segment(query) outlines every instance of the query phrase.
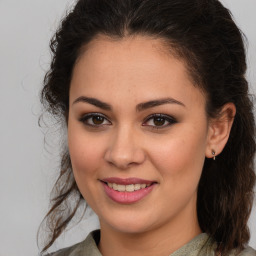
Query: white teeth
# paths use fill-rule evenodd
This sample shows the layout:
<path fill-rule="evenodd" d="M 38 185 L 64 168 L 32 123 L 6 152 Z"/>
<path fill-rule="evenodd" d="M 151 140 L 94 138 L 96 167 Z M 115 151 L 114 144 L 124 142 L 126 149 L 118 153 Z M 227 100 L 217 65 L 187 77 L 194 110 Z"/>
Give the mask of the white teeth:
<path fill-rule="evenodd" d="M 140 184 L 135 184 L 134 188 L 135 190 L 139 190 L 140 188 Z"/>
<path fill-rule="evenodd" d="M 113 188 L 114 190 L 118 190 L 118 185 L 115 183 L 113 183 Z"/>
<path fill-rule="evenodd" d="M 125 185 L 117 185 L 117 190 L 121 192 L 124 192 L 126 189 Z"/>
<path fill-rule="evenodd" d="M 146 188 L 146 184 L 141 184 L 141 188 Z"/>
<path fill-rule="evenodd" d="M 136 184 L 122 185 L 114 183 L 107 183 L 107 185 L 111 188 L 112 188 L 117 191 L 122 192 L 133 192 L 137 190 L 143 189 L 150 186 L 150 184 Z"/>
<path fill-rule="evenodd" d="M 126 191 L 131 192 L 135 191 L 134 190 L 134 185 L 132 184 L 130 185 L 126 185 Z"/>

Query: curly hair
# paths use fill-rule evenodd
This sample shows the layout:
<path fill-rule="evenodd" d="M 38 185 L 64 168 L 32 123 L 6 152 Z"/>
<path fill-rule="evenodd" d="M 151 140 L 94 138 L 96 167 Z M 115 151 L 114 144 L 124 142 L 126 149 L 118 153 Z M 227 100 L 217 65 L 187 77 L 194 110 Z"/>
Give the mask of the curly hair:
<path fill-rule="evenodd" d="M 231 249 L 242 250 L 250 237 L 249 230 L 247 224 L 253 204 L 255 179 L 253 161 L 255 152 L 254 121 L 252 101 L 248 93 L 248 84 L 245 77 L 246 67 L 246 59 L 242 33 L 233 21 L 231 13 L 217 0 L 79 0 L 74 7 L 63 20 L 59 28 L 50 43 L 51 51 L 53 56 L 50 68 L 44 79 L 44 86 L 41 93 L 41 100 L 47 111 L 54 116 L 67 118 L 69 107 L 69 92 L 72 73 L 75 64 L 87 44 L 96 36 L 102 34 L 113 38 L 120 39 L 132 35 L 146 35 L 151 37 L 164 39 L 171 50 L 186 63 L 187 69 L 193 80 L 195 85 L 204 91 L 207 98 L 206 110 L 209 118 L 217 116 L 223 105 L 229 102 L 235 103 L 236 109 L 236 114 L 229 139 L 222 153 L 214 162 L 206 158 L 198 188 L 197 210 L 199 222 L 202 231 L 208 233 L 216 242 L 223 255 L 227 254 Z M 80 204 L 84 200 L 78 189 L 73 176 L 71 163 L 68 150 L 63 152 L 60 172 L 52 193 L 52 206 L 45 218 L 51 230 L 49 238 L 42 251 L 46 251 L 64 230 L 75 214 Z"/>

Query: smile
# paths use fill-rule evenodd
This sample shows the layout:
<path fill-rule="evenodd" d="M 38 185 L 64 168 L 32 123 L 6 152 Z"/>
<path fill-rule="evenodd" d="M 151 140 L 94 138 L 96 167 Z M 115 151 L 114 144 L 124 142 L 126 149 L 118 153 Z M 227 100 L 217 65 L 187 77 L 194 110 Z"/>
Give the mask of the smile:
<path fill-rule="evenodd" d="M 124 185 L 113 183 L 107 183 L 107 185 L 111 188 L 116 191 L 123 192 L 133 192 L 138 190 L 143 189 L 150 186 L 150 184 L 134 184 Z"/>
<path fill-rule="evenodd" d="M 101 180 L 100 180 L 103 186 L 104 190 L 106 194 L 109 198 L 117 203 L 122 204 L 130 204 L 135 203 L 141 200 L 151 193 L 152 190 L 154 189 L 157 182 L 153 181 L 145 180 L 137 178 L 130 178 L 124 179 L 113 177 L 112 178 L 108 178 Z"/>

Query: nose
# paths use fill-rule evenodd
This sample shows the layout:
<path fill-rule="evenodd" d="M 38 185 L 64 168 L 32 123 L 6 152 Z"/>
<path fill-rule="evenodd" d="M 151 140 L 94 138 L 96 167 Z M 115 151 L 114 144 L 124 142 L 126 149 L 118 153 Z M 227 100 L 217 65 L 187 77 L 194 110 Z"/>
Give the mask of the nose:
<path fill-rule="evenodd" d="M 115 166 L 120 169 L 127 169 L 132 166 L 142 164 L 145 160 L 146 156 L 141 144 L 141 141 L 133 130 L 126 127 L 127 128 L 120 129 L 111 137 L 109 145 L 105 153 L 104 157 L 107 162 Z"/>

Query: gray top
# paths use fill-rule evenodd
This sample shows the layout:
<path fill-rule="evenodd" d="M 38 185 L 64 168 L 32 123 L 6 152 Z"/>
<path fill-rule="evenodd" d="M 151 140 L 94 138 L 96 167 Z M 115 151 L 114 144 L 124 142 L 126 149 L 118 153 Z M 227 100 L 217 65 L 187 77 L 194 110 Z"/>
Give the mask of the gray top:
<path fill-rule="evenodd" d="M 202 233 L 173 253 L 168 256 L 215 256 L 215 252 L 216 244 L 212 240 L 206 233 Z M 97 230 L 90 233 L 85 240 L 80 243 L 74 245 L 70 247 L 62 249 L 48 256 L 103 256 L 100 252 L 97 247 L 100 237 L 100 232 L 101 231 Z M 230 252 L 229 256 L 256 256 L 256 251 L 250 247 L 245 248 L 239 255 L 235 254 L 235 251 Z"/>

